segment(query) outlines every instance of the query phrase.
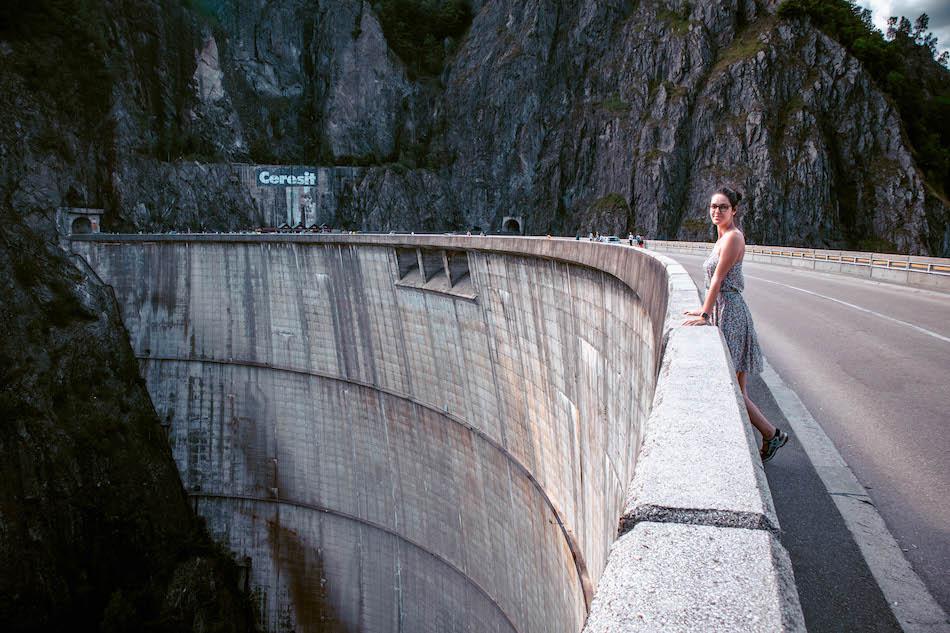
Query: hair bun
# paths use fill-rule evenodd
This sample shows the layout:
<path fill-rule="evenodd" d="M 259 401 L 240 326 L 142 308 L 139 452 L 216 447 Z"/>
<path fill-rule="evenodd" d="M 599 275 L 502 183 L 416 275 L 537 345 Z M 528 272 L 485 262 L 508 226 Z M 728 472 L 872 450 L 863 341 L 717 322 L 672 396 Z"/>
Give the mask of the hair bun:
<path fill-rule="evenodd" d="M 722 186 L 714 192 L 717 194 L 722 194 L 728 198 L 733 207 L 737 206 L 743 197 L 741 193 L 732 187 L 726 186 Z"/>

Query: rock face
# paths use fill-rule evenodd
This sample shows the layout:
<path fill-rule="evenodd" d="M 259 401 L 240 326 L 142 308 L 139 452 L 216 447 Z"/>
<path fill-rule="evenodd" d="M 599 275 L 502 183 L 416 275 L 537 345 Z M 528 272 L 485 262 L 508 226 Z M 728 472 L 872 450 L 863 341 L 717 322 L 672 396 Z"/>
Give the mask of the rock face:
<path fill-rule="evenodd" d="M 172 0 L 149 0 L 131 9 L 119 1 L 105 1 L 92 24 L 108 30 L 106 107 L 87 113 L 87 124 L 48 100 L 19 70 L 31 49 L 23 35 L 5 35 L 0 52 L 14 72 L 1 73 L 0 153 L 3 191 L 22 213 L 34 212 L 36 225 L 68 197 L 107 209 L 107 226 L 126 229 L 232 229 L 253 226 L 257 218 L 247 193 L 221 177 L 197 182 L 180 178 L 180 164 L 199 162 L 211 173 L 228 173 L 230 163 L 368 166 L 334 213 L 334 225 L 370 230 L 500 229 L 503 216 L 520 215 L 528 232 L 633 231 L 654 237 L 699 239 L 711 236 L 705 209 L 710 190 L 726 182 L 745 192 L 744 227 L 751 242 L 892 250 L 948 256 L 948 204 L 922 181 L 896 112 L 859 64 L 842 47 L 805 21 L 778 19 L 775 1 L 735 0 L 695 3 L 666 0 L 632 3 L 627 0 L 505 0 L 472 3 L 473 21 L 440 76 L 411 79 L 405 63 L 392 51 L 372 3 L 292 0 L 263 4 L 249 0 L 182 5 Z"/>
<path fill-rule="evenodd" d="M 255 622 L 249 604 L 239 590 L 237 567 L 213 545 L 191 510 L 180 483 L 165 436 L 150 401 L 112 297 L 104 287 L 73 266 L 55 246 L 45 244 L 7 209 L 0 214 L 4 227 L 0 236 L 0 283 L 4 299 L 0 307 L 0 566 L 0 629 L 10 631 L 96 630 L 105 631 L 253 631 Z"/>
<path fill-rule="evenodd" d="M 648 235 L 695 239 L 711 235 L 705 209 L 709 194 L 722 182 L 737 183 L 747 196 L 745 227 L 752 241 L 782 244 L 855 244 L 867 237 L 879 237 L 905 252 L 927 252 L 931 233 L 924 211 L 928 196 L 901 135 L 899 119 L 856 62 L 841 47 L 803 22 L 779 22 L 771 13 L 775 6 L 745 2 L 681 4 L 641 3 L 630 12 L 624 3 L 528 4 L 504 17 L 501 3 L 486 6 L 478 16 L 452 70 L 446 94 L 447 111 L 463 111 L 467 104 L 485 104 L 472 119 L 449 115 L 447 142 L 458 157 L 451 174 L 462 199 L 480 200 L 479 182 L 504 183 L 487 193 L 487 208 L 524 208 L 530 232 L 542 232 L 553 224 L 563 229 L 635 230 Z M 613 223 L 598 212 L 607 206 L 616 210 Z M 599 226 L 576 221 L 587 217 L 601 217 Z M 504 22 L 507 39 L 491 31 Z M 630 205 L 609 204 L 618 197 Z"/>

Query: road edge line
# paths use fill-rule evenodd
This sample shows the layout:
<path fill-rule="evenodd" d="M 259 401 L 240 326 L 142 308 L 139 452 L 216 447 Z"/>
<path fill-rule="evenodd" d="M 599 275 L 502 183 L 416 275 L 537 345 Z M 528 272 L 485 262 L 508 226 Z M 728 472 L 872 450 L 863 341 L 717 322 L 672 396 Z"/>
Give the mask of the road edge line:
<path fill-rule="evenodd" d="M 859 482 L 830 439 L 793 390 L 784 381 L 766 360 L 761 377 L 793 430 L 795 437 L 807 455 L 847 526 L 894 615 L 905 633 L 950 633 L 950 619 L 912 568 L 878 512 L 866 490 Z"/>

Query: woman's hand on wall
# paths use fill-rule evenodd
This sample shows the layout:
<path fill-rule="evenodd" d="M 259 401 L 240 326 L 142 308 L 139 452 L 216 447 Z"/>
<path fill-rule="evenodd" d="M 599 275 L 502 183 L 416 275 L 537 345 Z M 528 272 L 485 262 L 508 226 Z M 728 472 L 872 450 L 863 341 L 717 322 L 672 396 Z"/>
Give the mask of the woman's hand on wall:
<path fill-rule="evenodd" d="M 703 313 L 702 308 L 698 309 L 684 311 L 684 314 L 693 318 L 688 318 L 683 321 L 683 325 L 691 326 L 706 325 L 710 325 L 707 319 L 703 317 Z"/>

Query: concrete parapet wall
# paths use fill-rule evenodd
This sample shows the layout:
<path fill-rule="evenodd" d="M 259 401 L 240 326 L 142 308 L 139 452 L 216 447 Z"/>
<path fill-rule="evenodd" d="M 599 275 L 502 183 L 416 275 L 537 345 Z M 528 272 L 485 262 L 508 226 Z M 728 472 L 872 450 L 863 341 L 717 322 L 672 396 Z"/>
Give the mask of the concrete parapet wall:
<path fill-rule="evenodd" d="M 644 439 L 620 524 L 620 537 L 613 546 L 583 633 L 604 633 L 644 631 L 805 631 L 804 621 L 787 553 L 778 540 L 779 526 L 753 434 L 724 341 L 718 329 L 706 327 L 680 328 L 684 310 L 698 307 L 700 295 L 682 266 L 663 255 L 651 254 L 666 266 L 671 292 L 664 328 L 665 345 L 651 413 L 643 429 Z"/>
<path fill-rule="evenodd" d="M 837 274 L 946 292 L 950 292 L 950 259 L 943 258 L 886 254 L 867 252 L 747 245 L 745 260 Z M 653 250 L 669 253 L 682 252 L 696 254 L 709 254 L 714 245 L 710 243 L 653 240 L 647 245 Z"/>
<path fill-rule="evenodd" d="M 635 478 L 628 492 L 628 499 L 621 525 L 621 532 L 643 520 L 739 527 L 778 531 L 778 522 L 761 464 L 748 458 L 757 451 L 756 440 L 737 384 L 730 372 L 710 372 L 710 367 L 729 367 L 731 357 L 717 328 L 678 328 L 669 339 L 661 368 L 656 395 L 645 434 Z"/>
<path fill-rule="evenodd" d="M 616 587 L 616 577 L 650 570 L 614 544 L 620 522 L 635 535 L 656 522 L 722 532 L 726 548 L 734 531 L 767 534 L 774 549 L 777 522 L 720 336 L 713 328 L 677 329 L 682 310 L 696 306 L 697 290 L 679 265 L 660 255 L 623 247 L 565 240 L 463 236 L 198 235 L 76 237 L 72 246 L 114 290 L 156 408 L 169 425 L 171 446 L 185 486 L 214 533 L 250 564 L 250 581 L 268 631 L 316 630 L 321 612 L 353 631 L 580 631 L 591 608 L 591 623 L 612 621 L 593 598 L 599 583 Z M 798 603 L 788 566 L 755 562 L 786 584 L 773 603 L 748 605 L 753 615 L 794 631 L 795 617 L 777 622 L 778 601 Z M 445 277 L 408 284 L 412 249 L 427 249 L 417 260 L 437 262 L 430 249 L 448 251 Z M 694 454 L 675 443 L 677 432 L 713 432 L 712 455 Z M 744 621 L 725 613 L 720 630 L 745 630 Z M 703 608 L 703 600 L 693 595 L 678 618 Z M 630 606 L 650 597 L 632 592 L 625 598 Z M 685 586 L 694 570 L 681 566 Z"/>

